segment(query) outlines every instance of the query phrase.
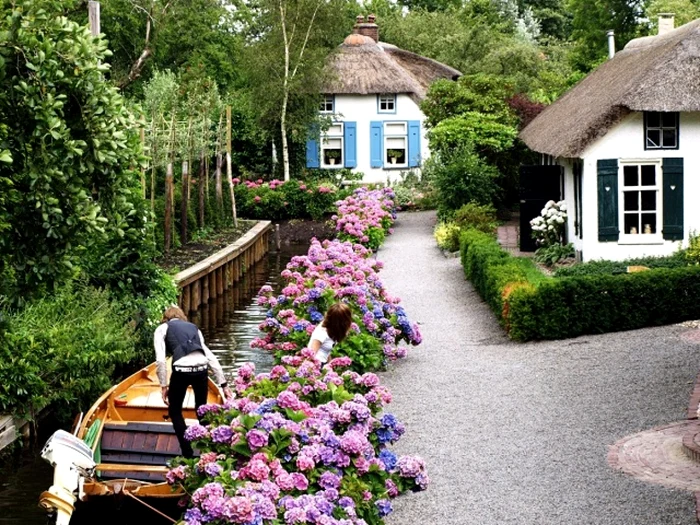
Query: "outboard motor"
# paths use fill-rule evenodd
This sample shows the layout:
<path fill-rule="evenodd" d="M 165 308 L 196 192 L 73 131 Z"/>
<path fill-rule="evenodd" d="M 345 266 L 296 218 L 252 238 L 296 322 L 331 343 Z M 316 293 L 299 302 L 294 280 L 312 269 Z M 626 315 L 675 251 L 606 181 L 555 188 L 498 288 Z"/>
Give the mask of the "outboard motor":
<path fill-rule="evenodd" d="M 49 439 L 42 450 L 41 457 L 54 467 L 53 485 L 46 491 L 41 494 L 39 504 L 48 511 L 56 513 L 56 525 L 68 525 L 73 512 L 79 486 L 81 486 L 81 478 L 87 478 L 92 477 L 96 464 L 94 460 L 92 451 L 84 441 L 63 430 L 57 430 Z"/>

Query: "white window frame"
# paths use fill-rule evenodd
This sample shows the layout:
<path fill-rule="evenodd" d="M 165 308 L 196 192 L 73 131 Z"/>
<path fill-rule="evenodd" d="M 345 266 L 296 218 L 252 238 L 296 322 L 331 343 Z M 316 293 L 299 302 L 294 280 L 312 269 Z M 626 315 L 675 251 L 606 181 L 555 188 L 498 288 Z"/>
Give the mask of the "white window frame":
<path fill-rule="evenodd" d="M 383 164 L 385 168 L 408 168 L 408 162 L 409 153 L 408 148 L 408 121 L 385 121 L 383 124 L 383 146 L 382 150 L 383 158 Z M 404 138 L 404 162 L 401 163 L 397 162 L 393 164 L 388 156 L 388 151 L 391 149 L 401 149 L 389 146 L 390 140 L 398 138 Z M 397 125 L 403 125 L 403 132 L 398 134 L 395 130 Z M 392 130 L 391 134 L 388 130 Z"/>
<path fill-rule="evenodd" d="M 680 114 L 677 112 L 644 112 L 644 141 L 645 150 L 675 150 L 679 149 L 680 135 Z M 665 145 L 663 137 L 664 131 L 673 131 L 675 138 L 675 145 Z M 649 145 L 649 131 L 658 131 L 659 135 L 659 145 Z M 652 114 L 658 115 L 659 121 L 659 126 L 650 126 L 648 120 Z M 672 126 L 664 125 L 664 121 L 667 115 L 673 115 L 674 123 Z"/>
<path fill-rule="evenodd" d="M 335 111 L 335 95 L 323 95 L 322 99 L 319 106 L 319 112 L 322 114 L 333 114 Z M 330 106 L 330 109 L 327 108 Z"/>
<path fill-rule="evenodd" d="M 397 99 L 396 94 L 379 94 L 377 97 L 377 109 L 378 113 L 384 113 L 395 114 L 397 110 Z M 382 104 L 384 103 L 386 107 L 382 110 Z"/>
<path fill-rule="evenodd" d="M 343 168 L 345 163 L 344 138 L 344 122 L 334 122 L 322 135 L 320 143 L 321 144 L 320 155 L 321 168 L 328 169 L 336 169 Z M 340 149 L 340 154 L 339 161 L 334 164 L 327 162 L 325 151 L 331 149 L 335 150 Z M 329 139 L 336 141 L 338 139 L 341 147 L 331 147 L 327 144 Z"/>
<path fill-rule="evenodd" d="M 618 218 L 620 226 L 620 233 L 618 243 L 627 245 L 634 244 L 664 244 L 662 232 L 663 225 L 662 164 L 661 159 L 629 159 L 620 162 L 619 166 L 618 181 Z M 656 232 L 650 234 L 644 233 L 644 226 L 641 216 L 643 212 L 640 201 L 639 209 L 631 212 L 625 212 L 625 193 L 632 191 L 639 193 L 640 191 L 656 191 Z M 642 165 L 651 165 L 655 167 L 655 184 L 651 186 L 641 186 L 641 169 Z M 634 234 L 625 232 L 625 215 L 634 213 L 640 216 L 639 222 L 641 231 Z M 637 186 L 624 186 L 624 167 L 635 166 L 639 169 Z"/>

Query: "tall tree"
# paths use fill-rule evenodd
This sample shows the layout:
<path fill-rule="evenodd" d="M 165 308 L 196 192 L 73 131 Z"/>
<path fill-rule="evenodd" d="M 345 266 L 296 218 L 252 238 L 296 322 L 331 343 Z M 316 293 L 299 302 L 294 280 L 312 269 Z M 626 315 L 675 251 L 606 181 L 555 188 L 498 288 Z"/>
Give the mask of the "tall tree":
<path fill-rule="evenodd" d="M 324 77 L 324 67 L 327 57 L 350 31 L 354 11 L 345 0 L 261 0 L 255 15 L 255 23 L 251 27 L 251 44 L 248 51 L 250 77 L 255 100 L 263 122 L 267 124 L 276 123 L 281 143 L 284 180 L 290 180 L 290 169 L 289 133 L 303 137 L 309 124 L 314 118 L 318 109 L 318 97 Z"/>
<path fill-rule="evenodd" d="M 576 48 L 574 58 L 577 66 L 584 69 L 589 69 L 607 55 L 607 44 L 606 31 L 614 30 L 617 48 L 621 48 L 630 40 L 638 35 L 643 14 L 644 0 L 566 0 L 568 10 L 573 14 L 572 25 L 572 37 L 576 43 Z"/>

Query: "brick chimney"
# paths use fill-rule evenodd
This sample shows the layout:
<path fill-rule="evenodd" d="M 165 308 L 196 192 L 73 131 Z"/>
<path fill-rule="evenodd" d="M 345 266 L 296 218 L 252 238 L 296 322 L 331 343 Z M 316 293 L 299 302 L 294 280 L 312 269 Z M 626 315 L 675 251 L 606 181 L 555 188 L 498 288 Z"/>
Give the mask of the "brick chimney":
<path fill-rule="evenodd" d="M 661 35 L 671 31 L 674 29 L 674 13 L 659 13 L 658 24 L 658 35 Z"/>
<path fill-rule="evenodd" d="M 353 33 L 358 34 L 372 38 L 375 42 L 379 42 L 379 33 L 378 26 L 375 22 L 376 18 L 374 14 L 370 14 L 367 18 L 367 22 L 364 22 L 364 16 L 357 16 L 355 25 L 353 29 Z"/>

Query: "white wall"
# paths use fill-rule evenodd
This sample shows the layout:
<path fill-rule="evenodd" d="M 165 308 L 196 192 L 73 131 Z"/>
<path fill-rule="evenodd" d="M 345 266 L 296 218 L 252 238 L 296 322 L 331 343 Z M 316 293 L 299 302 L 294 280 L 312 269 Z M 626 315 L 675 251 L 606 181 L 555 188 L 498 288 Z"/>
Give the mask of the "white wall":
<path fill-rule="evenodd" d="M 663 158 L 684 157 L 684 237 L 687 241 L 690 230 L 700 230 L 700 207 L 695 198 L 700 192 L 700 113 L 681 113 L 679 121 L 679 150 L 644 150 L 644 126 L 642 113 L 633 113 L 615 126 L 603 137 L 588 147 L 583 153 L 583 225 L 584 237 L 583 242 L 575 243 L 577 249 L 582 250 L 584 260 L 604 259 L 611 260 L 621 260 L 633 257 L 670 255 L 681 245 L 681 241 L 661 241 L 656 244 L 620 244 L 616 242 L 598 243 L 597 173 L 597 163 L 598 159 L 639 160 L 658 160 Z M 567 175 L 566 197 L 573 211 L 573 178 L 568 168 Z M 573 220 L 570 224 L 570 239 L 573 239 Z M 660 196 L 659 205 L 664 200 Z"/>
<path fill-rule="evenodd" d="M 425 135 L 424 122 L 425 116 L 417 105 L 407 94 L 397 94 L 396 113 L 379 113 L 376 94 L 369 95 L 335 95 L 335 113 L 339 121 L 354 121 L 357 125 L 357 167 L 352 171 L 359 171 L 365 174 L 363 181 L 371 183 L 386 183 L 387 179 L 396 180 L 401 173 L 411 169 L 406 167 L 389 169 L 371 168 L 370 163 L 370 122 L 393 120 L 401 121 L 416 120 L 421 121 L 421 159 L 423 163 L 429 155 L 428 141 Z"/>

